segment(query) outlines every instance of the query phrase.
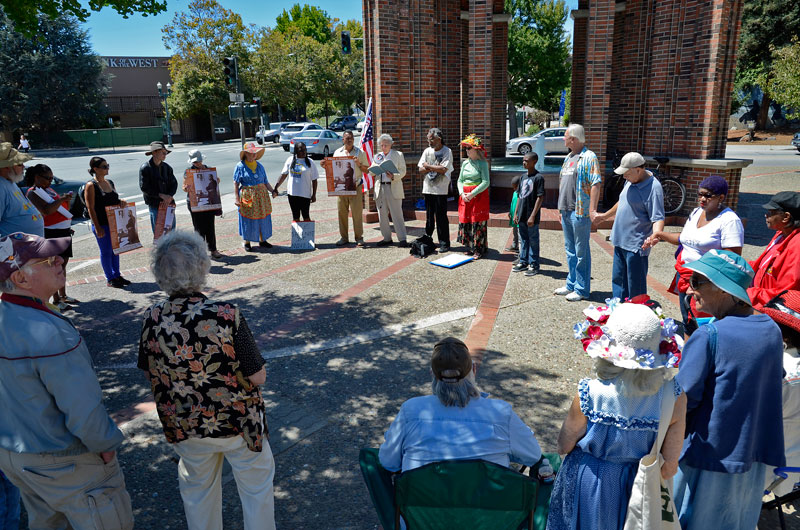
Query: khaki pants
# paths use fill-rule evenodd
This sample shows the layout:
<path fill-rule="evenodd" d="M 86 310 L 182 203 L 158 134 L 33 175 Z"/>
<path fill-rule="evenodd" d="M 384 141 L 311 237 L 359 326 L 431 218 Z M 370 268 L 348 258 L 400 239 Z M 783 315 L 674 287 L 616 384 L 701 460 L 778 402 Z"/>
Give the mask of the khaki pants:
<path fill-rule="evenodd" d="M 173 446 L 180 459 L 178 470 L 179 486 L 189 530 L 222 530 L 222 466 L 224 457 L 231 466 L 241 500 L 245 530 L 275 530 L 273 481 L 275 468 L 270 446 L 265 439 L 262 452 L 251 452 L 241 436 L 225 438 L 190 438 Z"/>
<path fill-rule="evenodd" d="M 356 241 L 363 239 L 363 218 L 362 214 L 363 206 L 363 187 L 359 186 L 357 190 L 357 195 L 339 196 L 337 201 L 338 207 L 338 219 L 340 236 L 344 239 L 348 241 L 348 210 L 352 212 L 354 233 Z"/>
<path fill-rule="evenodd" d="M 124 477 L 116 457 L 106 465 L 97 453 L 86 453 L 75 456 L 57 456 L 37 454 L 18 454 L 0 448 L 0 467 L 9 480 L 19 488 L 28 514 L 30 529 L 76 529 L 127 530 L 132 529 L 134 524 L 130 498 L 125 487 Z"/>
<path fill-rule="evenodd" d="M 381 232 L 384 240 L 387 241 L 391 240 L 391 229 L 389 221 L 389 213 L 391 217 L 399 241 L 406 241 L 407 237 L 406 228 L 404 222 L 402 207 L 402 200 L 393 196 L 390 183 L 379 183 L 376 185 L 381 186 L 380 193 L 376 198 L 376 204 L 378 212 Z"/>

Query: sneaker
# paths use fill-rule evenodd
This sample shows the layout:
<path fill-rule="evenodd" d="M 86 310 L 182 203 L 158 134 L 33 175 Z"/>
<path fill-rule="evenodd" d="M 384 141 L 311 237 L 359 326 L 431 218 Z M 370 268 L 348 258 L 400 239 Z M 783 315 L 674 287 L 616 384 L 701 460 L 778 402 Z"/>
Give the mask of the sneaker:
<path fill-rule="evenodd" d="M 574 302 L 580 301 L 585 299 L 587 298 L 575 292 L 571 292 L 565 297 L 567 301 Z"/>
<path fill-rule="evenodd" d="M 539 269 L 540 268 L 531 266 L 525 271 L 524 275 L 529 277 L 533 276 L 538 275 L 539 271 Z"/>
<path fill-rule="evenodd" d="M 273 246 L 272 244 L 267 241 L 260 241 L 258 246 L 262 248 L 272 248 Z"/>
<path fill-rule="evenodd" d="M 120 278 L 115 278 L 108 282 L 107 281 L 107 286 L 110 287 L 114 288 L 123 289 L 124 288 L 124 284 L 120 281 Z"/>
<path fill-rule="evenodd" d="M 398 246 L 402 248 L 406 248 L 410 247 L 410 244 L 406 241 L 408 240 L 401 240 L 403 241 L 399 241 Z"/>
<path fill-rule="evenodd" d="M 125 286 L 131 285 L 132 282 L 128 280 L 121 276 L 119 276 L 118 279 L 124 287 Z"/>
<path fill-rule="evenodd" d="M 553 291 L 553 294 L 561 296 L 569 295 L 573 292 L 565 286 L 563 286 L 558 288 Z"/>
<path fill-rule="evenodd" d="M 450 250 L 450 245 L 446 243 L 440 243 L 438 252 L 441 253 L 449 252 Z"/>
<path fill-rule="evenodd" d="M 529 267 L 527 263 L 518 263 L 512 267 L 512 271 L 515 272 L 519 272 L 526 271 Z"/>
<path fill-rule="evenodd" d="M 518 258 L 512 262 L 512 265 L 516 265 L 520 263 L 520 259 Z"/>
<path fill-rule="evenodd" d="M 392 244 L 393 242 L 391 239 L 389 240 L 382 240 L 376 243 L 376 246 L 379 247 L 387 246 Z"/>
<path fill-rule="evenodd" d="M 344 238 L 340 238 L 335 244 L 337 246 L 343 246 L 349 243 L 349 241 L 348 240 Z"/>
<path fill-rule="evenodd" d="M 356 239 L 356 245 L 361 248 L 365 248 L 366 246 L 366 244 L 362 237 L 361 239 Z"/>

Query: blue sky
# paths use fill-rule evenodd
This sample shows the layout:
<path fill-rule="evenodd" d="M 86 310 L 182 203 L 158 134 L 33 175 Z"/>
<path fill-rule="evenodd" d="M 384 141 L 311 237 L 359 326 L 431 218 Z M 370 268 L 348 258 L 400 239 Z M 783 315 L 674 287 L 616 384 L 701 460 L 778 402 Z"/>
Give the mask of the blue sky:
<path fill-rule="evenodd" d="M 164 48 L 161 38 L 161 28 L 170 22 L 176 12 L 187 10 L 188 0 L 168 0 L 167 11 L 161 15 L 144 17 L 136 14 L 125 20 L 112 9 L 104 8 L 99 12 L 94 12 L 84 25 L 88 31 L 95 52 L 104 56 L 167 56 L 171 53 Z M 354 19 L 362 20 L 362 0 L 268 0 L 264 2 L 258 2 L 239 0 L 218 0 L 224 7 L 240 14 L 245 22 L 261 26 L 273 27 L 277 16 L 285 9 L 289 9 L 295 3 L 315 5 L 325 10 L 331 17 L 343 20 Z M 567 0 L 567 4 L 570 9 L 576 9 L 577 0 Z M 567 18 L 567 31 L 572 33 L 572 20 Z"/>

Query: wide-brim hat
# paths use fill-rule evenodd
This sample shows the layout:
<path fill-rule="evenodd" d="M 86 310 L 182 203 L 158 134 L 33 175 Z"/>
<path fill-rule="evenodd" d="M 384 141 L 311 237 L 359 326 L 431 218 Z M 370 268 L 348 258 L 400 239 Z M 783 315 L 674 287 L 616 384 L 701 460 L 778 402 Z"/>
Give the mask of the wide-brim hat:
<path fill-rule="evenodd" d="M 793 329 L 800 334 L 800 291 L 796 290 L 786 290 L 772 299 L 764 305 L 761 311 L 771 317 L 777 323 Z"/>
<path fill-rule="evenodd" d="M 246 152 L 257 154 L 256 155 L 256 160 L 259 160 L 263 155 L 266 148 L 258 146 L 255 142 L 247 142 L 244 146 L 240 153 L 240 159 L 243 159 Z"/>
<path fill-rule="evenodd" d="M 22 153 L 15 149 L 11 143 L 7 142 L 2 142 L 0 145 L 0 168 L 6 168 L 23 164 L 34 158 L 33 154 L 26 153 Z"/>
<path fill-rule="evenodd" d="M 188 158 L 189 156 L 187 163 L 191 164 L 195 162 L 202 162 L 203 160 L 203 156 L 201 151 L 197 149 L 193 149 L 195 150 L 190 150 L 188 153 Z"/>
<path fill-rule="evenodd" d="M 717 287 L 749 305 L 753 305 L 746 290 L 751 284 L 755 273 L 746 260 L 739 255 L 727 250 L 713 249 L 705 253 L 700 259 L 684 265 L 689 269 L 697 272 L 706 277 Z"/>
<path fill-rule="evenodd" d="M 71 237 L 45 239 L 39 236 L 17 232 L 0 239 L 0 281 L 5 281 L 11 276 L 13 272 L 20 269 L 31 260 L 44 259 L 62 254 L 67 248 L 71 241 Z"/>
<path fill-rule="evenodd" d="M 167 154 L 173 152 L 167 148 L 164 142 L 158 141 L 154 141 L 156 142 L 151 142 L 149 146 L 149 150 L 144 154 L 147 156 L 151 156 L 153 152 L 159 150 L 163 149 L 167 151 Z"/>
<path fill-rule="evenodd" d="M 464 138 L 460 143 L 461 146 L 471 148 L 477 149 L 483 153 L 484 157 L 486 157 L 486 151 L 483 145 L 482 139 L 473 133 Z"/>

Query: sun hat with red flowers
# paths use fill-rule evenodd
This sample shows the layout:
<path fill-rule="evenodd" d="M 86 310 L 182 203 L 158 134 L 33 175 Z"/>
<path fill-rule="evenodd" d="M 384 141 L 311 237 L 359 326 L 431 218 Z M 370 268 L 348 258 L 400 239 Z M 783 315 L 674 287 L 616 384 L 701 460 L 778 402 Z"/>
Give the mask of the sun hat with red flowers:
<path fill-rule="evenodd" d="M 459 144 L 464 147 L 477 149 L 483 153 L 484 159 L 487 155 L 486 150 L 480 137 L 473 133 L 465 137 Z"/>
<path fill-rule="evenodd" d="M 587 320 L 575 325 L 573 329 L 575 338 L 581 340 L 585 352 L 592 358 L 602 358 L 621 368 L 649 370 L 664 368 L 674 375 L 677 371 L 680 362 L 683 343 L 682 337 L 677 334 L 678 327 L 672 318 L 665 317 L 661 308 L 644 295 L 622 303 L 617 298 L 607 299 L 604 306 L 589 305 L 583 312 Z"/>

